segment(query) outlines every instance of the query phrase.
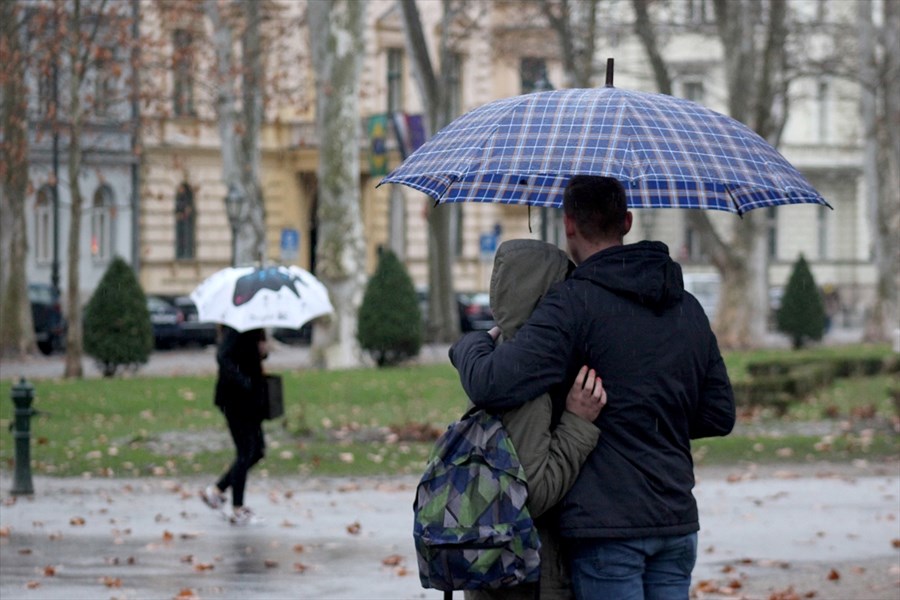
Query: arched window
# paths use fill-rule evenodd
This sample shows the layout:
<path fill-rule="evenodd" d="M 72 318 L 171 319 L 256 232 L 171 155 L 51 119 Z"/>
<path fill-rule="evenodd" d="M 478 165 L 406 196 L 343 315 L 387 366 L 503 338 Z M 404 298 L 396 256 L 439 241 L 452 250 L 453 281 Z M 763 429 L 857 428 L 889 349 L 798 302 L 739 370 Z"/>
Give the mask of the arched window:
<path fill-rule="evenodd" d="M 183 182 L 178 188 L 175 200 L 176 242 L 176 259 L 195 259 L 195 212 L 193 191 L 189 183 Z"/>
<path fill-rule="evenodd" d="M 50 185 L 44 185 L 38 190 L 35 207 L 35 251 L 36 261 L 41 264 L 50 263 L 53 259 L 53 230 L 54 226 L 53 201 L 53 191 Z"/>
<path fill-rule="evenodd" d="M 97 188 L 94 194 L 91 215 L 91 227 L 90 250 L 92 259 L 99 262 L 109 261 L 113 252 L 113 234 L 115 229 L 114 224 L 116 213 L 113 193 L 110 187 L 104 184 Z"/>

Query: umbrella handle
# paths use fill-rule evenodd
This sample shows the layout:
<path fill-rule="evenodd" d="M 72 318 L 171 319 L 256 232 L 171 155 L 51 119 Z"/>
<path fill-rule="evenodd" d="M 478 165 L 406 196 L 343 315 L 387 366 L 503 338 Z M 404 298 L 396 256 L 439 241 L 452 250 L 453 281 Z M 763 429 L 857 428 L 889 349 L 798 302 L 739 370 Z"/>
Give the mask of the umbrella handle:
<path fill-rule="evenodd" d="M 608 58 L 607 61 L 606 76 L 605 83 L 605 87 L 613 87 L 614 65 L 614 58 Z"/>

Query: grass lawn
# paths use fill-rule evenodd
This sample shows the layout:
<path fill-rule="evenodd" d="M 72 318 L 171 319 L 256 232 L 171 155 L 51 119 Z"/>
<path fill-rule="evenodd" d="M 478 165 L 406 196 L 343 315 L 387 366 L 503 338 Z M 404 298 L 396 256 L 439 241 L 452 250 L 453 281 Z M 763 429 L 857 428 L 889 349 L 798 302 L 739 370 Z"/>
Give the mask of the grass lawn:
<path fill-rule="evenodd" d="M 230 462 L 233 452 L 223 417 L 212 403 L 213 376 L 35 381 L 35 408 L 45 413 L 32 420 L 31 456 L 34 474 L 64 476 L 170 476 L 219 473 Z M 414 474 L 421 472 L 435 436 L 464 410 L 466 402 L 455 371 L 449 364 L 391 369 L 364 369 L 336 372 L 308 371 L 284 373 L 286 418 L 266 423 L 268 455 L 259 468 L 273 475 L 302 474 L 333 475 Z M 868 459 L 874 461 L 900 458 L 897 416 L 888 394 L 889 376 L 839 379 L 831 387 L 793 407 L 783 418 L 762 412 L 743 413 L 734 433 L 726 438 L 695 441 L 695 460 L 701 464 L 725 464 L 746 461 L 761 462 Z M 12 418 L 11 381 L 0 382 L 0 469 L 11 471 L 14 463 L 14 441 L 7 428 Z M 755 359 L 796 358 L 791 351 L 757 351 L 750 353 L 729 353 L 726 358 L 733 380 L 746 377 L 746 364 Z M 859 348 L 811 350 L 807 352 L 888 353 L 888 349 Z"/>

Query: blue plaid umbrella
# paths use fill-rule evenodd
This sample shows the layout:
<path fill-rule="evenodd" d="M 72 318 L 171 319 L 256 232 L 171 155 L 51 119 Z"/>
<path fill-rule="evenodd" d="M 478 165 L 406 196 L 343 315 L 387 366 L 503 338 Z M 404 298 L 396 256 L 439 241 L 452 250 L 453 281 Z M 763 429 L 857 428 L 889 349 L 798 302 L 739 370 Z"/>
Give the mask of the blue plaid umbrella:
<path fill-rule="evenodd" d="M 614 177 L 624 184 L 632 208 L 682 208 L 715 209 L 742 214 L 750 209 L 786 204 L 809 203 L 829 205 L 801 174 L 771 145 L 742 123 L 690 101 L 669 96 L 605 87 L 601 88 L 555 90 L 498 100 L 474 109 L 446 126 L 379 183 L 401 183 L 434 197 L 438 203 L 467 201 L 521 204 L 543 207 L 561 207 L 564 188 L 571 175 L 586 174 Z"/>

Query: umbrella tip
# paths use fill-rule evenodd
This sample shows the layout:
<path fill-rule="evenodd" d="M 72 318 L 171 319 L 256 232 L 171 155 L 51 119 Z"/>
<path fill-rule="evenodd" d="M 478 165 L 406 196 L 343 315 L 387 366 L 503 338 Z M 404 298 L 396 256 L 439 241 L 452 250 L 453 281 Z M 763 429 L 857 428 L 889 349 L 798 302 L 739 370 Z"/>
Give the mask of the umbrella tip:
<path fill-rule="evenodd" d="M 614 65 L 614 58 L 608 58 L 607 61 L 606 76 L 605 87 L 613 87 Z"/>

